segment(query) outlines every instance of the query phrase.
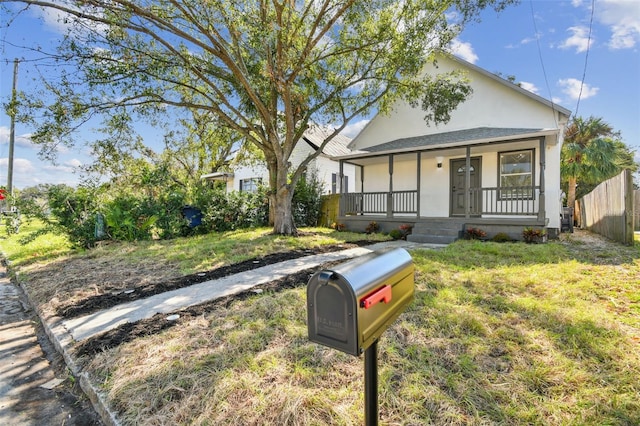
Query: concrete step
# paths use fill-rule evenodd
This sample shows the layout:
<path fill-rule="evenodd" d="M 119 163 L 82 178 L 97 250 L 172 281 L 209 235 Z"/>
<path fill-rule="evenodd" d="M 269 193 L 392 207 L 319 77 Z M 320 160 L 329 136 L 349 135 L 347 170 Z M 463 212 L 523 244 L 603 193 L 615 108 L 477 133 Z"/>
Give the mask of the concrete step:
<path fill-rule="evenodd" d="M 413 234 L 413 233 L 407 236 L 407 241 L 412 242 L 426 244 L 424 243 L 433 244 L 450 244 L 458 239 L 457 233 L 455 236 L 447 235 L 441 235 L 419 234 Z"/>

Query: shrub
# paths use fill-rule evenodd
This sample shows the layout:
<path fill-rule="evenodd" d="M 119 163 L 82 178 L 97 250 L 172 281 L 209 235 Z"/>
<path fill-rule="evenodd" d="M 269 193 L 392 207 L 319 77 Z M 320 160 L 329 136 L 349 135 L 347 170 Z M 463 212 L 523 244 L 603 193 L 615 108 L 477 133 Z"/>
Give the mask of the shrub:
<path fill-rule="evenodd" d="M 379 231 L 379 224 L 375 221 L 373 221 L 369 223 L 365 230 L 366 233 L 369 234 L 375 233 Z"/>
<path fill-rule="evenodd" d="M 292 201 L 292 212 L 296 226 L 317 226 L 320 218 L 321 198 L 323 191 L 323 185 L 317 176 L 317 172 L 308 173 L 299 180 L 296 185 Z"/>
<path fill-rule="evenodd" d="M 404 239 L 412 232 L 413 225 L 407 224 L 402 224 L 399 226 L 399 230 L 401 233 L 401 238 Z"/>
<path fill-rule="evenodd" d="M 389 232 L 389 236 L 395 240 L 399 240 L 403 238 L 404 236 L 401 230 L 397 229 L 394 229 Z"/>
<path fill-rule="evenodd" d="M 525 242 L 530 243 L 534 243 L 541 242 L 546 234 L 546 232 L 544 229 L 527 227 L 523 231 L 522 235 Z"/>
<path fill-rule="evenodd" d="M 346 229 L 346 225 L 342 223 L 336 222 L 335 222 L 331 224 L 331 228 L 332 228 L 338 231 L 343 231 Z"/>
<path fill-rule="evenodd" d="M 492 239 L 492 241 L 500 243 L 508 242 L 512 241 L 511 237 L 507 234 L 503 232 L 499 232 L 501 233 L 497 233 Z"/>
<path fill-rule="evenodd" d="M 467 228 L 464 234 L 464 238 L 468 240 L 478 240 L 483 238 L 486 237 L 486 232 L 479 228 Z"/>

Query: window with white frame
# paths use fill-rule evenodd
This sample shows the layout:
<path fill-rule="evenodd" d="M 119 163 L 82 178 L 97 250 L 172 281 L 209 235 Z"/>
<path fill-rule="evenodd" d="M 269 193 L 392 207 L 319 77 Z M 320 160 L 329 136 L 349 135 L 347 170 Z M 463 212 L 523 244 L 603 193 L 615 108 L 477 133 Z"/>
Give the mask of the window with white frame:
<path fill-rule="evenodd" d="M 261 178 L 248 178 L 246 179 L 241 179 L 239 183 L 239 188 L 240 192 L 251 192 L 253 193 L 258 191 L 258 188 L 261 183 Z"/>
<path fill-rule="evenodd" d="M 516 151 L 499 153 L 499 177 L 500 199 L 529 199 L 533 198 L 534 158 L 534 149 Z"/>
<path fill-rule="evenodd" d="M 340 183 L 339 174 L 335 173 L 332 173 L 331 189 L 331 193 L 334 194 L 338 193 L 340 189 Z M 347 193 L 348 193 L 348 176 L 345 175 L 343 178 L 343 185 L 342 192 Z"/>

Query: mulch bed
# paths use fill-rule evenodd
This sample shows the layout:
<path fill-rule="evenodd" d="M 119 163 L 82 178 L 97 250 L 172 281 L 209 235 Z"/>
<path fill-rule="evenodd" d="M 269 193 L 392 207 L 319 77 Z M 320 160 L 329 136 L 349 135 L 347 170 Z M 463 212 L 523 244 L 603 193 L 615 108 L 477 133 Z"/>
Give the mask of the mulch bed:
<path fill-rule="evenodd" d="M 178 320 L 171 321 L 167 320 L 168 314 L 157 314 L 150 318 L 132 323 L 127 323 L 86 340 L 75 347 L 76 354 L 80 357 L 91 356 L 133 340 L 137 338 L 154 334 L 170 328 L 182 322 L 187 321 L 220 308 L 226 308 L 233 302 L 246 299 L 264 292 L 278 292 L 306 285 L 311 276 L 318 270 L 329 268 L 345 261 L 341 260 L 327 263 L 314 268 L 310 268 L 264 284 L 256 286 L 251 289 L 229 296 L 180 310 Z"/>
<path fill-rule="evenodd" d="M 207 281 L 221 278 L 283 261 L 295 259 L 306 256 L 343 250 L 373 244 L 366 240 L 343 244 L 322 246 L 306 250 L 297 250 L 275 253 L 207 271 L 189 275 L 163 282 L 151 283 L 112 293 L 105 293 L 89 297 L 80 301 L 69 302 L 58 307 L 55 314 L 62 318 L 67 319 L 89 314 L 127 302 L 186 287 Z"/>

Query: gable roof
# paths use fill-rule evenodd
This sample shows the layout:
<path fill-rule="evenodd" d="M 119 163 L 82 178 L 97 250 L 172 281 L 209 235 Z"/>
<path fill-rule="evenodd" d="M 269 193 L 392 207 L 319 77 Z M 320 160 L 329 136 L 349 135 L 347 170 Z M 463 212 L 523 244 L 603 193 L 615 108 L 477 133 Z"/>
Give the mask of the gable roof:
<path fill-rule="evenodd" d="M 447 57 L 455 62 L 456 62 L 483 75 L 520 93 L 557 111 L 569 117 L 571 114 L 570 110 L 552 102 L 551 101 L 525 89 L 518 85 L 467 61 L 449 53 Z"/>
<path fill-rule="evenodd" d="M 505 128 L 510 128 L 518 132 L 540 129 L 559 129 L 570 118 L 571 111 L 521 87 L 497 75 L 450 54 L 442 53 L 437 57 L 434 68 L 442 68 L 438 61 L 442 61 L 445 69 L 462 69 L 476 75 L 472 78 L 472 85 L 477 81 L 484 90 L 483 94 L 479 91 L 465 101 L 454 110 L 450 122 L 429 126 L 422 131 L 413 131 L 409 129 L 419 130 L 410 123 L 418 117 L 411 115 L 416 108 L 401 108 L 388 115 L 377 113 L 352 140 L 349 147 L 372 152 L 374 143 L 388 147 L 393 143 L 398 144 L 400 140 L 418 138 L 429 140 L 429 135 L 436 136 L 441 140 L 450 133 L 459 137 L 467 132 L 470 140 L 474 140 L 478 132 L 486 132 L 490 129 Z M 501 113 L 506 117 L 514 117 L 504 121 L 487 118 L 487 111 L 494 111 L 497 100 L 511 92 L 509 104 L 503 102 Z M 536 114 L 529 119 L 529 115 L 518 108 L 510 109 L 504 105 L 526 105 L 533 107 Z M 477 103 L 479 98 L 488 100 L 488 106 L 476 112 L 467 109 Z M 397 135 L 386 130 L 397 125 L 403 121 L 410 126 L 399 125 Z M 496 89 L 501 86 L 501 90 L 488 92 L 486 82 L 490 82 Z M 471 112 L 472 122 L 465 121 Z M 426 67 L 424 72 L 429 73 L 435 72 Z M 492 134 L 478 136 L 492 138 Z M 507 137 L 511 134 L 509 130 L 505 129 Z M 548 119 L 541 119 L 547 114 L 549 110 Z M 467 112 L 462 112 L 466 106 Z M 459 117 L 466 117 L 462 121 Z"/>
<path fill-rule="evenodd" d="M 343 135 L 338 134 L 331 140 L 325 146 L 321 155 L 323 154 L 329 157 L 336 157 L 353 153 L 348 147 L 351 141 L 351 139 Z M 330 134 L 330 129 L 324 129 L 318 126 L 310 126 L 304 133 L 302 139 L 316 151 L 317 151 L 325 140 Z"/>

